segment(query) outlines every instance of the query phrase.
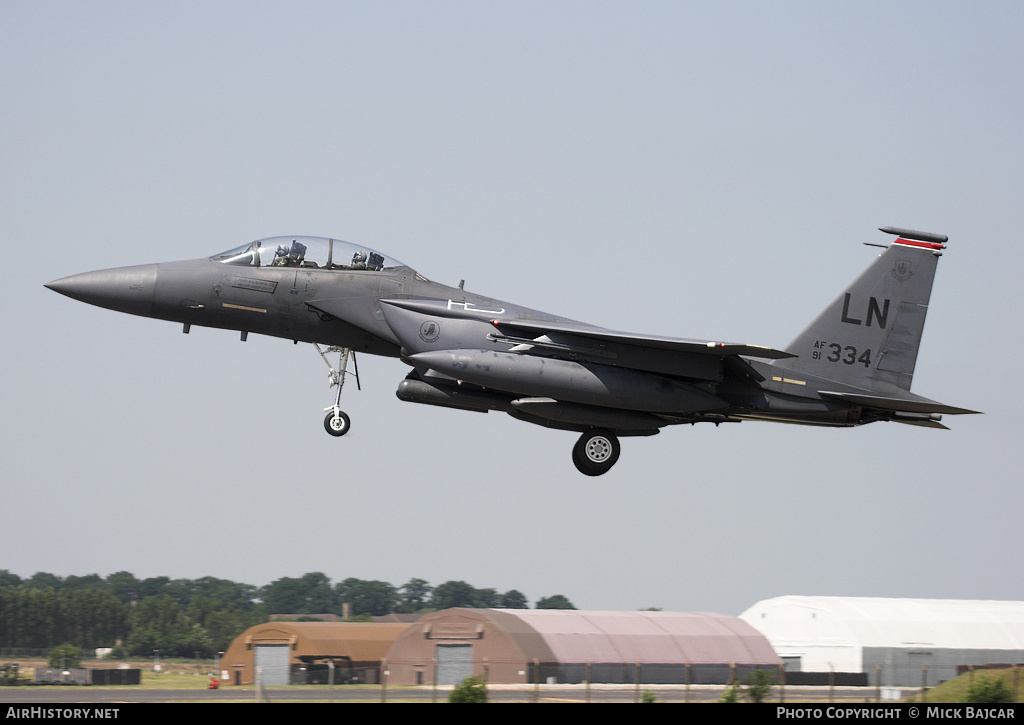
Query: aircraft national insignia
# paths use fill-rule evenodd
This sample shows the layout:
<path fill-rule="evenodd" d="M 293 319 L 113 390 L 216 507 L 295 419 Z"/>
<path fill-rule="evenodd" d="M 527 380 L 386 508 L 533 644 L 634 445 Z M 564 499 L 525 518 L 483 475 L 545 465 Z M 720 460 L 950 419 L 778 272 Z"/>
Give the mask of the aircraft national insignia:
<path fill-rule="evenodd" d="M 911 270 L 911 263 L 907 260 L 896 260 L 891 271 L 891 275 L 899 282 L 904 282 L 913 276 L 913 272 Z"/>
<path fill-rule="evenodd" d="M 422 323 L 420 327 L 419 337 L 425 342 L 432 343 L 437 341 L 440 333 L 440 329 L 438 323 L 435 321 L 429 320 Z"/>

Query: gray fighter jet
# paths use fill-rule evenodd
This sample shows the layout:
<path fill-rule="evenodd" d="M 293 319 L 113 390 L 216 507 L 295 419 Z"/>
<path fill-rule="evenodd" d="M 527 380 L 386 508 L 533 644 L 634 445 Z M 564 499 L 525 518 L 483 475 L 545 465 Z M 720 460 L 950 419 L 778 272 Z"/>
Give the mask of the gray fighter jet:
<path fill-rule="evenodd" d="M 398 357 L 413 368 L 396 390 L 401 400 L 479 412 L 501 411 L 525 422 L 582 433 L 571 454 L 579 471 L 593 477 L 607 472 L 620 456 L 619 436 L 651 436 L 670 424 L 762 420 L 842 428 L 883 420 L 942 429 L 941 415 L 975 413 L 909 393 L 938 258 L 948 242 L 945 236 L 883 226 L 880 230 L 896 237 L 868 268 L 783 350 L 752 345 L 617 332 L 500 301 L 430 281 L 406 265 L 366 247 L 328 238 L 280 237 L 258 240 L 206 259 L 117 268 L 75 275 L 46 284 L 48 288 L 80 301 L 123 312 L 181 323 L 186 334 L 192 325 L 238 330 L 243 341 L 250 332 L 312 343 L 328 365 L 332 385 L 339 387 L 334 404 L 326 408 L 325 429 L 339 437 L 349 431 L 350 420 L 340 407 L 341 388 L 350 371 L 359 383 L 355 352 Z M 338 353 L 337 367 L 332 366 L 326 354 Z"/>

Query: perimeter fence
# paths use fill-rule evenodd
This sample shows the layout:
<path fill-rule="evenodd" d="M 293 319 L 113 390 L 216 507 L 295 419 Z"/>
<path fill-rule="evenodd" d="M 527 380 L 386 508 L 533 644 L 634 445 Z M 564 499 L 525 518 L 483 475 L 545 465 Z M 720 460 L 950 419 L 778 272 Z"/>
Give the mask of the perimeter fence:
<path fill-rule="evenodd" d="M 473 675 L 508 699 L 541 701 L 554 696 L 586 701 L 594 697 L 601 700 L 643 701 L 644 693 L 658 693 L 660 699 L 697 702 L 742 697 L 757 685 L 765 688 L 776 703 L 793 699 L 832 702 L 842 701 L 885 702 L 915 696 L 927 701 L 927 693 L 936 683 L 929 667 L 875 663 L 865 672 L 792 672 L 779 667 L 755 667 L 724 664 L 607 663 L 595 662 L 574 664 L 533 662 L 527 664 L 483 659 L 466 660 L 454 664 L 436 660 L 429 662 L 383 661 L 379 667 L 364 668 L 360 676 L 354 678 L 352 669 L 336 668 L 334 684 L 373 684 L 379 686 L 382 700 L 393 698 L 414 698 L 445 699 L 451 688 Z M 326 664 L 294 666 L 289 684 L 331 684 Z M 943 681 L 986 667 L 942 664 L 938 669 Z M 1012 670 L 1010 686 L 1024 685 L 1024 665 Z"/>

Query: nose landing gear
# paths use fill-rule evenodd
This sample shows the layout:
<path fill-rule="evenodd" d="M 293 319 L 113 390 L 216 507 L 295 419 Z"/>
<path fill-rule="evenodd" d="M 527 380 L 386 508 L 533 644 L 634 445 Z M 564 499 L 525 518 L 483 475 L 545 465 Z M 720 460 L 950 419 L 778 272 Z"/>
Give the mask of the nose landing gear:
<path fill-rule="evenodd" d="M 324 420 L 324 425 L 327 432 L 332 436 L 339 437 L 347 433 L 350 428 L 350 418 L 345 412 L 340 410 L 335 405 L 330 408 L 324 409 L 329 411 Z"/>
<path fill-rule="evenodd" d="M 325 430 L 331 435 L 337 437 L 345 435 L 351 427 L 349 416 L 340 409 L 340 400 L 345 379 L 348 374 L 354 374 L 358 390 L 361 389 L 359 381 L 358 368 L 355 356 L 355 352 L 350 349 L 333 346 L 322 349 L 318 344 L 312 343 L 329 369 L 329 381 L 330 387 L 338 387 L 335 404 L 324 409 L 327 414 L 324 420 Z M 333 368 L 326 355 L 337 351 L 339 355 L 338 368 Z M 348 370 L 350 359 L 353 367 L 352 373 Z"/>

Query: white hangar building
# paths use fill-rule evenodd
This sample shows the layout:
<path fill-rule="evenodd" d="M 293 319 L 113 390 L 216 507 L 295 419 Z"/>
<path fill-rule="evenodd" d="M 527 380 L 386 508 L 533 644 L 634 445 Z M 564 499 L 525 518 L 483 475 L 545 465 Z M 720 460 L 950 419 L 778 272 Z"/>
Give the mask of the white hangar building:
<path fill-rule="evenodd" d="M 896 686 L 933 686 L 958 676 L 957 666 L 1024 663 L 1024 602 L 833 597 L 784 596 L 757 602 L 739 617 L 764 635 L 785 664 L 786 672 L 865 672 L 869 685 Z"/>

